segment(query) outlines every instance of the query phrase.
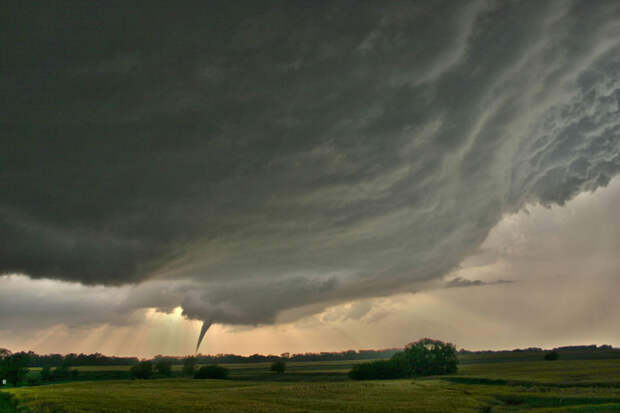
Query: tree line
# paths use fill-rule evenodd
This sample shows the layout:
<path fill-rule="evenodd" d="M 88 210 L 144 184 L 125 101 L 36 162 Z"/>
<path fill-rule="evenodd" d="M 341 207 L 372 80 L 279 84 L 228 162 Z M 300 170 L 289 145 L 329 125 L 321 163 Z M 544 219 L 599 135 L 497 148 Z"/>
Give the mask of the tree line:
<path fill-rule="evenodd" d="M 229 354 L 205 355 L 200 354 L 195 356 L 198 364 L 274 362 L 279 361 L 327 361 L 350 360 L 365 360 L 383 358 L 388 358 L 399 351 L 399 349 L 383 349 L 379 350 L 350 350 L 339 352 L 302 353 L 293 354 L 285 353 L 278 355 L 269 355 L 255 354 L 248 356 Z M 12 353 L 5 349 L 0 349 L 0 352 L 17 355 L 25 362 L 25 367 L 36 367 L 89 366 L 110 366 L 133 365 L 138 363 L 140 359 L 136 357 L 124 357 L 108 356 L 98 353 L 86 354 L 82 353 L 78 354 L 72 353 L 64 355 L 56 354 L 40 355 L 32 351 Z M 174 365 L 179 365 L 183 364 L 184 357 L 158 355 L 148 360 L 155 364 L 159 361 L 167 361 Z"/>
<path fill-rule="evenodd" d="M 248 356 L 244 356 L 232 354 L 205 355 L 199 354 L 195 356 L 199 364 L 232 363 L 250 363 L 263 362 L 288 361 L 292 362 L 315 361 L 334 361 L 357 360 L 367 360 L 381 358 L 388 358 L 402 349 L 392 349 L 368 350 L 349 350 L 340 352 L 298 353 L 283 353 L 279 355 L 269 355 L 255 354 Z M 162 359 L 167 360 L 175 364 L 182 364 L 183 358 L 159 355 L 152 358 L 155 362 Z"/>
<path fill-rule="evenodd" d="M 249 363 L 262 362 L 289 361 L 293 362 L 312 361 L 334 361 L 384 359 L 390 358 L 403 349 L 390 348 L 377 350 L 348 350 L 339 352 L 299 353 L 283 353 L 279 355 L 269 355 L 255 354 L 248 356 L 243 356 L 234 354 L 200 355 L 195 356 L 198 364 L 203 364 Z M 0 354 L 13 354 L 17 357 L 26 361 L 26 367 L 35 367 L 100 366 L 117 366 L 134 365 L 141 360 L 137 357 L 127 357 L 107 356 L 100 353 L 80 354 L 72 353 L 64 355 L 58 354 L 40 355 L 32 351 L 12 353 L 8 350 L 0 348 Z M 551 351 L 536 347 L 531 348 L 497 351 L 488 350 L 480 351 L 470 351 L 462 349 L 458 351 L 458 355 L 479 354 L 502 354 L 524 352 L 539 352 L 543 353 Z M 584 346 L 571 346 L 557 347 L 551 350 L 560 351 L 587 351 L 591 352 L 602 351 L 612 351 L 616 349 L 609 345 L 586 345 Z M 161 360 L 167 361 L 174 365 L 179 365 L 183 364 L 184 357 L 158 355 L 146 360 L 155 363 Z"/>
<path fill-rule="evenodd" d="M 78 354 L 72 353 L 64 355 L 58 354 L 54 354 L 40 355 L 32 351 L 12 353 L 9 350 L 0 348 L 0 353 L 19 355 L 27 361 L 26 367 L 44 367 L 81 366 L 108 366 L 131 365 L 136 363 L 140 360 L 136 357 L 124 357 L 106 356 L 100 353 L 85 354 L 83 353 Z"/>

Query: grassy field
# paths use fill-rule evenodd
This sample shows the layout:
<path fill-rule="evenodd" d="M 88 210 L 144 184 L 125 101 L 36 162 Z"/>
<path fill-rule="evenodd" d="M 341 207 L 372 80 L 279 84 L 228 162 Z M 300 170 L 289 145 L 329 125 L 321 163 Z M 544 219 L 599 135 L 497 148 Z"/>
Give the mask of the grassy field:
<path fill-rule="evenodd" d="M 228 364 L 231 374 L 230 380 L 197 380 L 181 378 L 170 379 L 86 381 L 2 390 L 0 394 L 0 412 L 81 412 L 331 412 L 517 412 L 521 411 L 544 412 L 620 412 L 620 359 L 603 360 L 509 361 L 470 363 L 462 364 L 457 375 L 430 378 L 359 382 L 349 380 L 345 374 L 355 362 L 320 362 L 288 363 L 286 374 L 278 375 L 268 372 L 269 363 L 239 364 Z M 82 367 L 80 372 L 105 373 L 105 367 Z M 120 366 L 106 368 L 120 373 L 128 368 Z"/>

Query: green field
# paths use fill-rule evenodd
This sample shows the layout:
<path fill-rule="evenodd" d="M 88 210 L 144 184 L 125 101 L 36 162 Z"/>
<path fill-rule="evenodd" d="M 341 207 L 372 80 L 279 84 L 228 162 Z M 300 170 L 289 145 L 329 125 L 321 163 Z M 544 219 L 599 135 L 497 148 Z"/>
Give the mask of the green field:
<path fill-rule="evenodd" d="M 269 372 L 269 363 L 228 364 L 231 374 L 229 380 L 197 380 L 182 378 L 143 380 L 113 380 L 83 381 L 3 390 L 0 394 L 0 412 L 189 412 L 422 412 L 620 412 L 620 359 L 598 360 L 518 361 L 503 360 L 463 363 L 457 375 L 427 378 L 360 382 L 348 380 L 346 373 L 355 362 L 310 362 L 288 363 L 286 374 L 278 375 Z M 80 367 L 81 374 L 124 373 L 129 367 Z M 31 374 L 39 374 L 34 368 Z"/>

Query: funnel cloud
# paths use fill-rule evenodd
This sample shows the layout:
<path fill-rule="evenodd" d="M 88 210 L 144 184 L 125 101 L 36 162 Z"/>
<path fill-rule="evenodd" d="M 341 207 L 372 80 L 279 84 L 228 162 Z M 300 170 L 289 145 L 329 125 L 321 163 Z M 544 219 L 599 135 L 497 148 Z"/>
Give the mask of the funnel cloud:
<path fill-rule="evenodd" d="M 207 321 L 203 321 L 197 343 L 195 352 L 197 353 L 206 333 L 211 325 L 211 323 Z"/>
<path fill-rule="evenodd" d="M 3 24 L 3 57 L 0 172 L 0 272 L 123 291 L 122 299 L 110 299 L 94 320 L 118 322 L 136 309 L 155 308 L 167 313 L 180 305 L 186 318 L 203 321 L 196 352 L 211 324 L 270 324 L 287 309 L 301 315 L 355 299 L 416 291 L 442 279 L 478 249 L 500 219 L 534 204 L 563 205 L 581 193 L 605 187 L 620 170 L 620 5 L 618 1 L 564 1 L 530 2 L 487 1 L 367 2 L 213 1 L 179 9 L 154 3 L 144 9 L 84 2 L 68 8 L 46 8 L 15 1 L 6 8 L 11 20 Z M 458 279 L 448 286 L 466 286 L 468 280 Z"/>

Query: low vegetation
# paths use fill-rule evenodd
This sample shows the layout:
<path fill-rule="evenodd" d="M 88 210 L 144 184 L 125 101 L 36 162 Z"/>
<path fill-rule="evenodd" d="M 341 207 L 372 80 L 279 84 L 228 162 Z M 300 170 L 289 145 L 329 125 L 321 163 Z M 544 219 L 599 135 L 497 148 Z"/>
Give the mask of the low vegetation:
<path fill-rule="evenodd" d="M 203 366 L 198 369 L 194 376 L 195 379 L 226 379 L 229 374 L 229 370 L 223 367 L 216 365 L 211 365 L 207 366 Z"/>
<path fill-rule="evenodd" d="M 194 375 L 197 362 L 196 357 L 187 357 L 183 359 L 183 364 L 182 371 L 183 375 L 188 376 L 192 376 Z"/>
<path fill-rule="evenodd" d="M 142 361 L 133 365 L 130 370 L 130 374 L 132 378 L 137 379 L 150 379 L 153 375 L 153 366 L 152 362 L 148 361 Z"/>
<path fill-rule="evenodd" d="M 159 360 L 155 365 L 155 370 L 161 375 L 167 377 L 171 377 L 172 375 L 172 365 L 169 361 L 163 360 Z"/>
<path fill-rule="evenodd" d="M 286 363 L 283 361 L 276 361 L 272 363 L 270 367 L 270 371 L 274 372 L 278 374 L 282 374 L 285 372 L 286 368 Z"/>

